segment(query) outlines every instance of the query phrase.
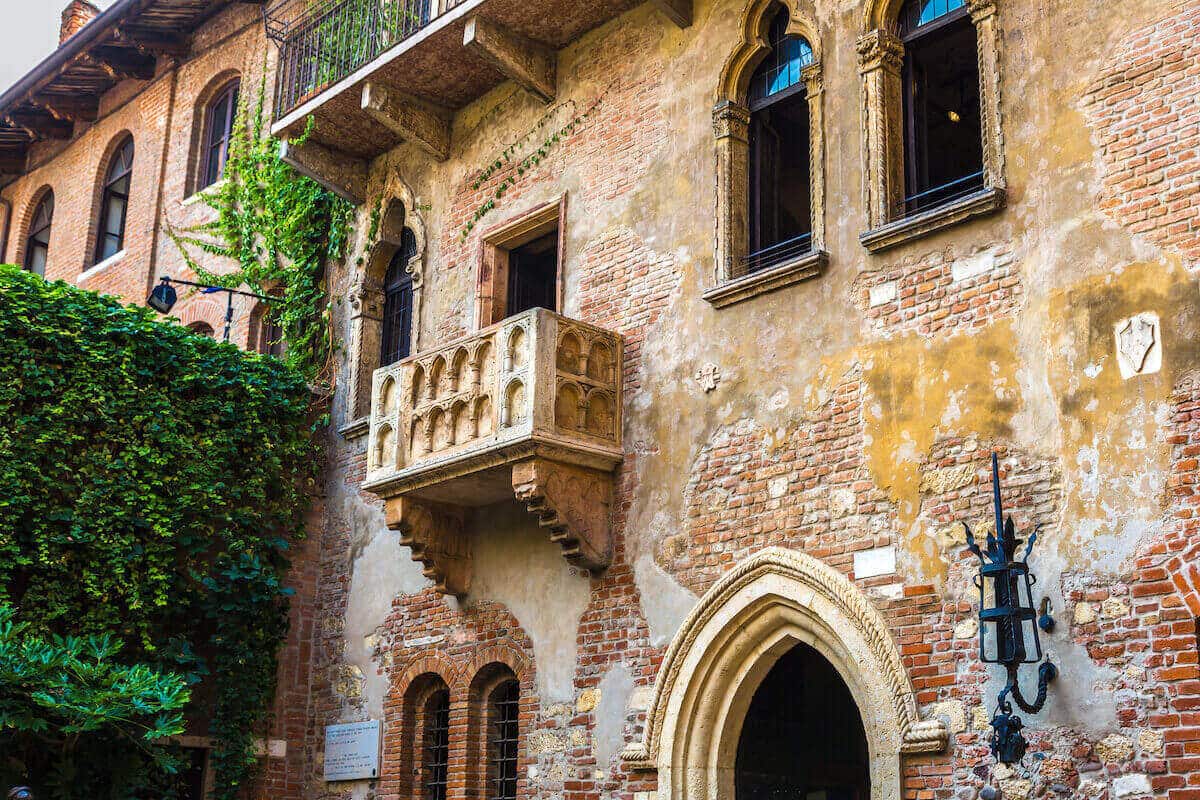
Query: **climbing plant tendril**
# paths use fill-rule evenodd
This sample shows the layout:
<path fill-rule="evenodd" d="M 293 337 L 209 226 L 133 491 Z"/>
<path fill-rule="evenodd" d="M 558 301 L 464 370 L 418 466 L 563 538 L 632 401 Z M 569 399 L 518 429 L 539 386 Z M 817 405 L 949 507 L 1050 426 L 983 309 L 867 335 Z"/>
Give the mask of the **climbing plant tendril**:
<path fill-rule="evenodd" d="M 172 796 L 169 777 L 143 737 L 179 732 L 181 707 L 189 729 L 212 737 L 217 800 L 240 798 L 255 773 L 255 739 L 263 736 L 277 676 L 277 653 L 287 631 L 288 592 L 283 583 L 290 543 L 302 534 L 304 516 L 318 476 L 308 382 L 302 373 L 271 357 L 247 354 L 120 302 L 6 266 L 0 268 L 0 779 L 33 783 L 40 797 L 55 800 Z M 68 674 L 29 661 L 59 663 Z"/>

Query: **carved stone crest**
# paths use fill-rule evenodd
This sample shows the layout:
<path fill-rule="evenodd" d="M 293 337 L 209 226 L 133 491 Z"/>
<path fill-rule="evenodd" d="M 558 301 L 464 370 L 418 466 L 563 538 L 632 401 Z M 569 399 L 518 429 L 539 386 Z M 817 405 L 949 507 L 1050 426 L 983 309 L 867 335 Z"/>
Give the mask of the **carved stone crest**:
<path fill-rule="evenodd" d="M 1135 376 L 1155 373 L 1161 369 L 1161 339 L 1157 313 L 1145 312 L 1120 321 L 1114 327 L 1119 367 L 1123 378 L 1128 379 Z"/>
<path fill-rule="evenodd" d="M 707 393 L 714 391 L 719 385 L 721 378 L 720 368 L 716 364 L 709 362 L 701 366 L 695 374 L 695 379 L 703 390 Z"/>

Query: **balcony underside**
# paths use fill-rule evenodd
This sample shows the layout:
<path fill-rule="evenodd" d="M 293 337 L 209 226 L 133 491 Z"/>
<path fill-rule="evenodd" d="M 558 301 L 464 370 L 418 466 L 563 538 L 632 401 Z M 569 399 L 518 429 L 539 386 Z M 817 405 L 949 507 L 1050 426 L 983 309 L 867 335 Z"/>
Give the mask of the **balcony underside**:
<path fill-rule="evenodd" d="M 302 132 L 310 115 L 316 121 L 311 141 L 323 148 L 365 162 L 391 149 L 407 138 L 363 108 L 364 85 L 370 83 L 453 114 L 510 77 L 475 47 L 463 44 L 468 21 L 475 17 L 511 37 L 513 42 L 525 41 L 551 54 L 590 30 L 614 18 L 638 4 L 641 0 L 588 0 L 582 3 L 569 3 L 562 0 L 469 0 L 445 11 L 364 66 L 290 108 L 277 108 L 273 133 L 281 139 L 294 138 Z M 518 60 L 526 48 L 514 48 Z"/>

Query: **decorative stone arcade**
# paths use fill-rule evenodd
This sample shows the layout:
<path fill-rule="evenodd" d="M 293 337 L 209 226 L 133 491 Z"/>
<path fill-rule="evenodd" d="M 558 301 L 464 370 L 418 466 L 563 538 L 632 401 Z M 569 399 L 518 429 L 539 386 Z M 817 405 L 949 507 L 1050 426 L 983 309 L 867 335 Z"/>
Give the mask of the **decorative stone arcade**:
<path fill-rule="evenodd" d="M 515 497 L 526 505 L 572 565 L 592 572 L 609 566 L 613 469 L 623 460 L 621 412 L 622 341 L 618 335 L 536 308 L 448 344 L 374 372 L 366 488 L 385 499 L 388 527 L 398 531 L 440 593 L 462 595 L 469 591 L 472 569 L 472 544 L 464 528 L 465 510 Z"/>

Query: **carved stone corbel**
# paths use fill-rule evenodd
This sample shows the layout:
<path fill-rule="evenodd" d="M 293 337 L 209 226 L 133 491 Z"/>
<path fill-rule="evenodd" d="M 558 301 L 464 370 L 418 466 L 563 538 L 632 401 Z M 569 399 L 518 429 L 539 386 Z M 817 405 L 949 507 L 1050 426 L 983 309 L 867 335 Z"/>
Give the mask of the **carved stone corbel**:
<path fill-rule="evenodd" d="M 458 596 L 464 595 L 469 591 L 472 574 L 472 552 L 470 539 L 464 531 L 464 511 L 461 507 L 396 496 L 385 501 L 387 528 L 400 532 L 400 544 L 411 548 L 412 560 L 422 563 L 424 576 L 433 581 L 438 592 Z"/>
<path fill-rule="evenodd" d="M 538 518 L 539 525 L 550 530 L 550 540 L 561 547 L 565 558 L 574 566 L 589 570 L 601 570 L 609 565 L 611 558 L 611 538 L 612 474 L 538 458 L 513 464 L 512 481 L 516 499 L 526 503 L 529 512 Z"/>

